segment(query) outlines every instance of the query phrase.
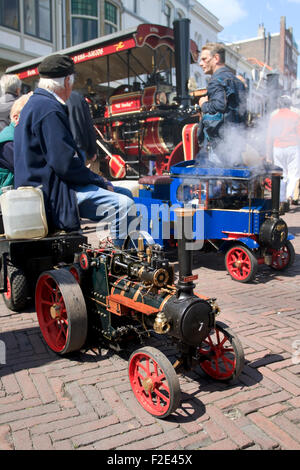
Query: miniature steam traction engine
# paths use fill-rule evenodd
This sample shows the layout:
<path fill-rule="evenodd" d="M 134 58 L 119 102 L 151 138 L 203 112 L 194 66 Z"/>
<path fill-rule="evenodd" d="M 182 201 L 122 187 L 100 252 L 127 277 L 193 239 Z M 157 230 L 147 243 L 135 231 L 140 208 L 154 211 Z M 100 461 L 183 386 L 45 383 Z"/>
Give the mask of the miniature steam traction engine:
<path fill-rule="evenodd" d="M 135 202 L 148 208 L 143 228 L 151 233 L 156 242 L 164 246 L 165 250 L 172 249 L 176 241 L 176 234 L 174 228 L 174 214 L 171 208 L 191 204 L 202 216 L 201 224 L 195 224 L 195 238 L 203 241 L 202 251 L 218 251 L 224 253 L 225 266 L 232 279 L 239 282 L 249 282 L 255 278 L 259 265 L 266 265 L 277 271 L 283 271 L 293 264 L 295 253 L 291 240 L 295 238 L 288 230 L 286 222 L 280 217 L 279 210 L 280 181 L 283 170 L 272 166 L 256 167 L 251 168 L 244 166 L 230 168 L 202 167 L 195 161 L 185 161 L 171 167 L 170 175 L 146 177 L 140 179 L 139 197 L 135 197 Z M 269 177 L 273 183 L 271 193 L 265 190 L 264 181 Z M 155 217 L 156 223 L 152 223 Z"/>
<path fill-rule="evenodd" d="M 165 418 L 180 405 L 180 387 L 176 371 L 181 366 L 186 370 L 199 366 L 209 376 L 218 381 L 225 381 L 238 377 L 242 370 L 244 361 L 243 349 L 237 337 L 226 325 L 215 320 L 219 310 L 215 300 L 195 294 L 193 281 L 191 251 L 186 244 L 188 240 L 185 236 L 178 242 L 179 264 L 179 281 L 175 286 L 173 268 L 165 258 L 162 248 L 146 233 L 138 232 L 127 238 L 121 250 L 109 245 L 95 249 L 88 245 L 83 245 L 81 252 L 75 254 L 74 264 L 61 264 L 55 269 L 42 273 L 37 281 L 35 298 L 37 315 L 42 334 L 47 344 L 52 350 L 61 355 L 78 350 L 96 333 L 98 340 L 105 340 L 113 349 L 120 350 L 132 345 L 152 332 L 164 338 L 171 338 L 177 347 L 178 357 L 173 366 L 169 360 L 159 349 L 147 346 L 135 350 L 130 356 L 128 369 L 130 382 L 134 395 L 145 410 L 156 417 Z M 179 224 L 183 225 L 192 213 L 180 209 L 177 215 Z"/>

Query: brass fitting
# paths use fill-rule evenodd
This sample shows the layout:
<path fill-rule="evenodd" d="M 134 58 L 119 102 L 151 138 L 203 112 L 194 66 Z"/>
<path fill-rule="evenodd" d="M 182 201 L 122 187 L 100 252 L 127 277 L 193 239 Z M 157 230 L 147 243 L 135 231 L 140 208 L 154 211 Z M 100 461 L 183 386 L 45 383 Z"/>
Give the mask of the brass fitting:
<path fill-rule="evenodd" d="M 165 312 L 159 312 L 156 316 L 153 327 L 155 332 L 158 334 L 167 334 L 169 331 L 171 326 L 168 321 L 164 313 Z"/>

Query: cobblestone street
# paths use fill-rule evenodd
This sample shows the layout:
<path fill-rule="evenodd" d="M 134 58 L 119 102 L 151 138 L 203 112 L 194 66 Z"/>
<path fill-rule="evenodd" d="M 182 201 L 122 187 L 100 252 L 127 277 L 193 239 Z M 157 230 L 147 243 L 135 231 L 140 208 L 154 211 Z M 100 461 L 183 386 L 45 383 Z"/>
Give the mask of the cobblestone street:
<path fill-rule="evenodd" d="M 217 383 L 207 378 L 199 370 L 180 376 L 182 399 L 181 407 L 165 420 L 156 419 L 143 410 L 134 398 L 128 379 L 126 358 L 110 350 L 85 350 L 63 358 L 48 350 L 40 332 L 35 312 L 32 308 L 20 313 L 11 313 L 0 299 L 0 340 L 5 344 L 6 364 L 0 364 L 0 450 L 51 450 L 95 449 L 100 450 L 181 450 L 201 449 L 210 450 L 253 449 L 262 450 L 271 449 L 300 450 L 300 347 L 300 298 L 300 206 L 293 206 L 284 218 L 295 237 L 293 243 L 296 253 L 294 265 L 285 272 L 275 272 L 266 266 L 260 267 L 255 281 L 248 284 L 235 283 L 225 271 L 223 255 L 211 253 L 198 255 L 195 272 L 199 275 L 196 291 L 206 296 L 216 297 L 221 310 L 218 320 L 230 325 L 244 346 L 246 363 L 243 372 L 235 384 Z M 86 231 L 91 242 L 96 241 L 95 224 L 88 224 Z M 172 345 L 162 344 L 161 349 L 167 354 Z M 158 340 L 154 338 L 151 344 L 155 346 Z"/>

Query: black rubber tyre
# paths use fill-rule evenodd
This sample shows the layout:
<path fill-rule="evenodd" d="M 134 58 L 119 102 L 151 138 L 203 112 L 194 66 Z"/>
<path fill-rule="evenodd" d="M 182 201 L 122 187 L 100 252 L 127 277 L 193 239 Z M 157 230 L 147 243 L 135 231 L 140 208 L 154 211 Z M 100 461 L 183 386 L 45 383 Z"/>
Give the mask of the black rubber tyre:
<path fill-rule="evenodd" d="M 85 300 L 80 286 L 72 273 L 65 269 L 47 271 L 41 274 L 36 284 L 35 301 L 37 316 L 40 328 L 45 341 L 50 349 L 61 355 L 80 350 L 86 341 L 88 325 Z"/>
<path fill-rule="evenodd" d="M 221 322 L 216 322 L 215 329 L 212 330 L 210 334 L 201 344 L 197 351 L 199 358 L 199 363 L 201 368 L 207 375 L 215 380 L 224 382 L 236 380 L 242 371 L 244 366 L 244 351 L 241 343 L 234 332 L 225 324 Z"/>
<path fill-rule="evenodd" d="M 2 295 L 5 303 L 8 309 L 15 312 L 19 312 L 23 310 L 27 306 L 28 302 L 28 298 L 29 292 L 28 284 L 24 273 L 21 269 L 11 265 L 8 265 L 7 270 L 7 292 Z"/>
<path fill-rule="evenodd" d="M 160 351 L 152 347 L 145 347 L 139 349 L 132 354 L 129 359 L 128 371 L 130 383 L 134 394 L 137 400 L 146 411 L 157 418 L 165 418 L 178 408 L 180 404 L 181 396 L 179 381 L 178 377 L 172 365 L 166 356 Z"/>

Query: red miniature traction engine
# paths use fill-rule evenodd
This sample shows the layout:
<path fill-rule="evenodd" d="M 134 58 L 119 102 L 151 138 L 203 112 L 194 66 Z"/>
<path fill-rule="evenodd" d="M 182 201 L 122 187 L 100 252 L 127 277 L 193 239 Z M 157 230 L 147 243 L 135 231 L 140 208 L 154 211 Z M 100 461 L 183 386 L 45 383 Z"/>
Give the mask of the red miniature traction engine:
<path fill-rule="evenodd" d="M 94 168 L 96 172 L 100 172 L 112 180 L 133 179 L 154 173 L 160 175 L 176 163 L 194 158 L 197 153 L 197 132 L 200 115 L 198 106 L 191 106 L 199 100 L 200 89 L 195 91 L 196 83 L 190 76 L 190 66 L 197 63 L 199 54 L 197 44 L 190 37 L 190 21 L 187 17 L 174 21 L 173 28 L 160 25 L 146 23 L 115 34 L 102 37 L 60 51 L 60 53 L 69 55 L 74 61 L 76 68 L 76 78 L 73 88 L 85 96 L 90 108 L 95 128 L 99 132 L 98 145 L 98 161 Z M 33 60 L 7 68 L 6 73 L 17 73 L 27 89 L 34 89 L 38 74 L 38 66 L 44 58 L 40 57 Z"/>
<path fill-rule="evenodd" d="M 189 19 L 182 19 L 174 22 L 174 32 L 161 26 L 157 30 L 161 36 L 154 43 L 153 29 L 148 25 L 140 25 L 136 40 L 139 48 L 148 41 L 155 54 L 152 60 L 156 62 L 152 72 L 143 83 L 137 81 L 132 84 L 121 85 L 114 90 L 103 109 L 103 115 L 94 118 L 95 127 L 100 136 L 98 141 L 102 172 L 112 179 L 133 178 L 140 176 L 154 173 L 158 175 L 168 172 L 171 166 L 181 161 L 193 159 L 198 150 L 197 132 L 199 120 L 199 106 L 191 106 L 192 96 L 188 88 L 190 61 L 196 64 L 198 56 L 197 45 L 190 40 Z M 176 88 L 171 84 L 170 75 L 171 66 L 175 64 L 176 76 Z M 164 70 L 164 62 L 170 59 L 169 70 Z M 159 49 L 160 43 L 169 46 L 164 52 Z"/>
<path fill-rule="evenodd" d="M 35 297 L 38 320 L 43 337 L 49 347 L 58 354 L 63 355 L 80 349 L 96 339 L 99 345 L 104 342 L 115 350 L 132 350 L 133 346 L 154 335 L 163 342 L 170 338 L 177 347 L 177 359 L 173 363 L 159 350 L 151 346 L 138 347 L 130 356 L 128 368 L 129 378 L 133 393 L 142 407 L 153 416 L 165 418 L 180 405 L 180 389 L 177 371 L 181 368 L 188 370 L 197 367 L 210 377 L 218 381 L 225 381 L 237 378 L 242 371 L 244 362 L 243 348 L 235 334 L 224 324 L 216 320 L 219 310 L 216 300 L 198 295 L 194 291 L 191 251 L 186 249 L 189 237 L 178 240 L 179 264 L 179 281 L 175 285 L 173 268 L 166 259 L 161 247 L 145 232 L 136 232 L 128 237 L 121 250 L 107 243 L 96 249 L 84 244 L 81 252 L 75 254 L 73 265 L 61 263 L 54 269 L 42 273 L 37 281 Z M 192 214 L 184 208 L 177 211 L 178 223 L 185 224 Z"/>

